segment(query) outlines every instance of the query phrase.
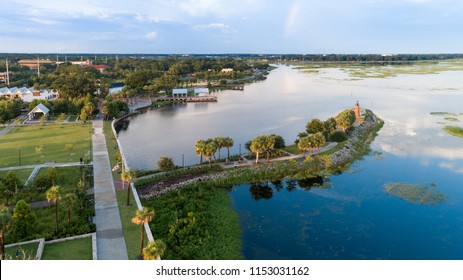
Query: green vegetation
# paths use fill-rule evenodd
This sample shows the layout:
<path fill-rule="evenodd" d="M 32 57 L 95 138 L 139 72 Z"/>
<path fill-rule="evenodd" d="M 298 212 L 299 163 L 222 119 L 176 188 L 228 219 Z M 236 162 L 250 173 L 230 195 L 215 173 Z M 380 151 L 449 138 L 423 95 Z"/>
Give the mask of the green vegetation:
<path fill-rule="evenodd" d="M 36 189 L 45 189 L 50 187 L 53 183 L 50 177 L 50 170 L 56 170 L 57 176 L 54 183 L 61 186 L 63 193 L 71 192 L 75 190 L 77 183 L 84 173 L 87 174 L 91 173 L 92 167 L 76 166 L 72 167 L 68 167 L 46 168 L 41 168 L 34 181 Z M 45 200 L 44 196 L 37 199 Z"/>
<path fill-rule="evenodd" d="M 157 163 L 159 171 L 164 172 L 173 170 L 175 167 L 174 163 L 171 157 L 163 156 L 161 156 L 159 161 Z"/>
<path fill-rule="evenodd" d="M 28 165 L 47 162 L 76 162 L 82 157 L 90 158 L 91 144 L 91 124 L 68 124 L 66 125 L 54 125 L 34 126 L 16 127 L 6 135 L 0 137 L 0 166 L 19 166 L 19 152 L 22 165 Z M 72 150 L 66 150 L 66 144 L 74 144 Z"/>
<path fill-rule="evenodd" d="M 127 191 L 123 190 L 117 190 L 116 195 L 118 203 L 120 216 L 123 229 L 123 232 L 126 243 L 128 255 L 128 259 L 132 260 L 136 259 L 139 255 L 140 251 L 140 227 L 133 223 L 131 221 L 135 214 L 138 209 L 136 204 L 134 203 L 128 207 L 125 204 L 127 196 Z M 131 195 L 131 200 L 134 201 L 133 193 Z M 146 239 L 145 244 L 146 246 Z"/>
<path fill-rule="evenodd" d="M 93 260 L 92 249 L 92 240 L 91 236 L 86 238 L 83 238 L 55 243 L 51 244 L 47 244 L 44 248 L 42 256 L 42 260 Z"/>
<path fill-rule="evenodd" d="M 22 245 L 13 246 L 13 247 L 6 248 L 5 253 L 6 251 L 6 259 L 9 260 L 13 260 L 17 259 L 22 260 L 34 260 L 37 254 L 38 247 L 39 243 L 37 242 L 33 242 L 35 243 L 30 243 Z M 19 255 L 20 256 L 16 257 L 16 252 L 19 251 Z"/>
<path fill-rule="evenodd" d="M 454 117 L 445 117 L 444 120 L 455 122 L 459 122 L 459 119 Z"/>
<path fill-rule="evenodd" d="M 113 133 L 111 126 L 111 121 L 104 121 L 103 127 L 103 131 L 106 139 L 106 143 L 110 162 L 110 166 L 113 167 L 117 164 L 121 165 L 122 160 L 120 154 L 116 139 Z M 120 178 L 121 168 L 117 169 L 119 170 L 112 171 L 113 180 L 114 179 L 118 179 Z"/>
<path fill-rule="evenodd" d="M 183 188 L 177 191 L 170 192 L 154 200 L 142 202 L 147 206 L 155 209 L 156 213 L 150 225 L 153 235 L 165 241 L 166 247 L 163 259 L 242 259 L 240 239 L 240 229 L 237 215 L 230 207 L 230 198 L 225 190 L 217 187 L 211 183 L 206 182 Z"/>
<path fill-rule="evenodd" d="M 14 172 L 19 180 L 22 182 L 20 183 L 24 185 L 24 184 L 32 173 L 33 169 L 17 169 L 19 170 L 14 170 L 11 172 Z M 0 171 L 0 180 L 6 178 L 7 175 L 9 171 Z"/>
<path fill-rule="evenodd" d="M 389 183 L 384 186 L 386 192 L 392 195 L 403 199 L 412 204 L 433 205 L 444 203 L 447 199 L 444 194 L 443 194 L 434 187 L 436 186 L 424 186 L 419 184 L 405 183 Z"/>
<path fill-rule="evenodd" d="M 298 148 L 296 144 L 292 144 L 294 145 L 286 146 L 283 150 L 285 151 L 292 154 L 301 154 L 304 152 L 299 149 Z"/>
<path fill-rule="evenodd" d="M 447 116 L 451 117 L 454 116 L 458 116 L 458 114 L 446 112 L 432 112 L 429 114 L 436 116 Z"/>
<path fill-rule="evenodd" d="M 20 100 L 15 99 L 13 100 L 0 100 L 0 123 L 4 124 L 9 122 L 12 119 L 19 115 L 21 112 L 22 101 Z"/>
<path fill-rule="evenodd" d="M 450 134 L 458 137 L 462 137 L 463 139 L 463 127 L 451 126 L 447 126 L 443 128 L 443 130 Z"/>

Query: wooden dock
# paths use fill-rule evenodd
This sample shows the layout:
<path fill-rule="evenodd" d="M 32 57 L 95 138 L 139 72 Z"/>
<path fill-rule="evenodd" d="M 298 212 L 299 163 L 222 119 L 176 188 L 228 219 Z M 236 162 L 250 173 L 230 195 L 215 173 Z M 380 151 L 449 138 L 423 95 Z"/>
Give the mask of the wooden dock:
<path fill-rule="evenodd" d="M 218 100 L 216 96 L 191 96 L 177 97 L 166 96 L 162 97 L 158 97 L 152 100 L 155 102 L 162 101 L 169 101 L 182 103 L 209 102 L 217 102 Z"/>

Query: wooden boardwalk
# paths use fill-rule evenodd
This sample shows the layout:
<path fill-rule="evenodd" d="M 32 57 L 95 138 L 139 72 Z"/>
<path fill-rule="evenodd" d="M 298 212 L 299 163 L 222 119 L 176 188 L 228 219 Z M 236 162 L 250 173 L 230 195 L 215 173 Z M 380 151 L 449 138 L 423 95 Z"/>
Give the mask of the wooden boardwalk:
<path fill-rule="evenodd" d="M 154 102 L 161 101 L 165 101 L 184 102 L 217 102 L 218 98 L 215 96 L 185 96 L 175 97 L 169 96 L 165 96 L 163 97 L 158 97 L 153 99 Z"/>

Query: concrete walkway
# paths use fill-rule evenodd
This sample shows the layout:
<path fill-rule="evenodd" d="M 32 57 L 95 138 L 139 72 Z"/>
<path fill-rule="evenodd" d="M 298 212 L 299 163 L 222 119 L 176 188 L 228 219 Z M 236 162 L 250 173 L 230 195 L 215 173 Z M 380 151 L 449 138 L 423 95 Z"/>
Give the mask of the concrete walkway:
<path fill-rule="evenodd" d="M 2 129 L 1 131 L 0 129 L 0 136 L 6 135 L 9 131 L 11 131 L 14 127 L 13 123 L 10 124 Z"/>
<path fill-rule="evenodd" d="M 48 163 L 38 164 L 32 165 L 28 165 L 16 166 L 6 167 L 0 168 L 0 171 L 7 171 L 25 169 L 45 168 L 50 167 L 66 167 L 77 166 L 86 165 L 88 164 L 83 164 L 79 162 L 75 162 L 59 163 L 52 162 Z M 93 163 L 91 162 L 87 165 L 92 165 Z"/>
<path fill-rule="evenodd" d="M 101 118 L 93 121 L 93 134 L 92 138 L 93 144 L 94 187 L 95 203 L 95 217 L 98 253 L 97 254 L 98 260 L 128 260 L 128 256 L 120 218 L 116 196 L 105 138 L 103 131 L 103 122 Z"/>

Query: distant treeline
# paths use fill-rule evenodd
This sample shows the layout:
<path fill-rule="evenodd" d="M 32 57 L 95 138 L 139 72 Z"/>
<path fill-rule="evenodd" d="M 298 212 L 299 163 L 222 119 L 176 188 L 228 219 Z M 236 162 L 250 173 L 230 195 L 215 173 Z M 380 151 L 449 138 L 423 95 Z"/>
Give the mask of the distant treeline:
<path fill-rule="evenodd" d="M 171 58 L 175 59 L 182 58 L 206 58 L 210 59 L 219 58 L 236 58 L 259 59 L 266 59 L 270 61 L 290 60 L 295 61 L 331 61 L 335 62 L 352 61 L 412 61 L 435 60 L 456 59 L 463 58 L 463 54 L 103 54 L 105 53 L 97 54 L 86 53 L 78 54 L 73 53 L 67 54 L 62 54 L 44 53 L 40 54 L 28 53 L 0 53 L 0 59 L 4 59 L 8 58 L 16 60 L 23 59 L 35 59 L 38 57 L 45 59 L 56 60 L 57 58 L 61 61 L 67 60 L 70 61 L 76 61 L 89 59 L 101 61 L 101 63 L 116 60 L 127 58 Z"/>

